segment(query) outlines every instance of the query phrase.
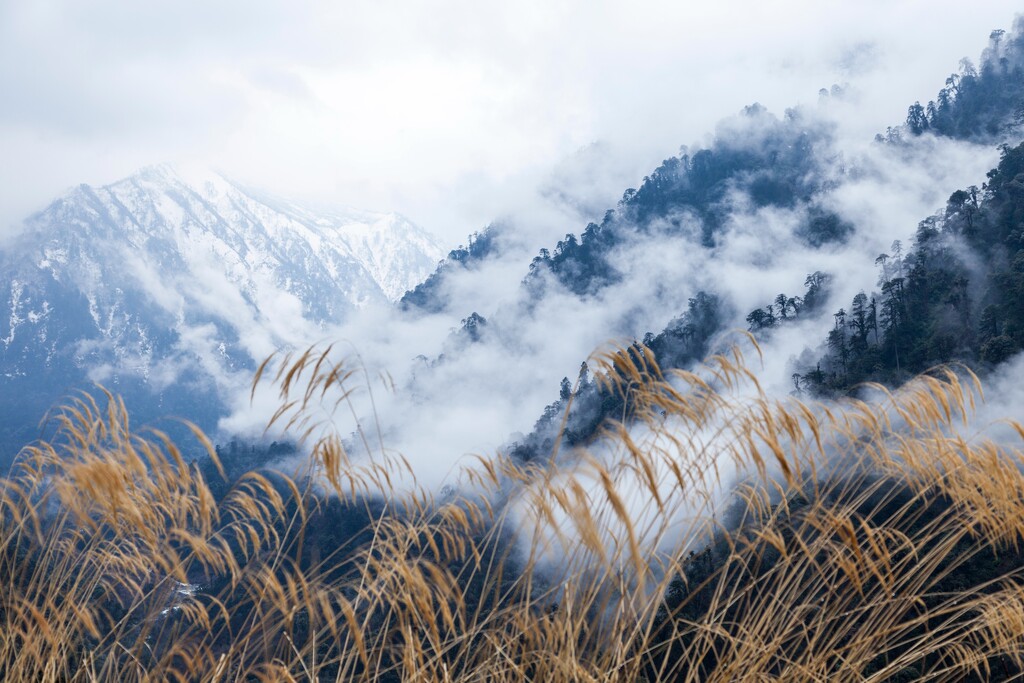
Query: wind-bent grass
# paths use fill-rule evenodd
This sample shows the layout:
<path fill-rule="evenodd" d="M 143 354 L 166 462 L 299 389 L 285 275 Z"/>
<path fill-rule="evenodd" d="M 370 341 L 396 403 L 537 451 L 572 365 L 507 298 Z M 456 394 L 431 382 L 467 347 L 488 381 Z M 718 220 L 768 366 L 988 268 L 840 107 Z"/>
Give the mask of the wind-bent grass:
<path fill-rule="evenodd" d="M 289 477 L 268 471 L 247 473 L 218 501 L 198 467 L 161 433 L 133 434 L 122 403 L 108 394 L 106 407 L 84 397 L 59 412 L 60 432 L 53 443 L 30 446 L 0 488 L 0 665 L 5 680 L 638 681 L 844 681 L 1009 679 L 1024 670 L 1024 482 L 1020 451 L 961 434 L 981 388 L 970 373 L 936 372 L 876 401 L 823 405 L 767 396 L 738 353 L 713 357 L 698 371 L 662 373 L 644 349 L 634 346 L 596 358 L 606 390 L 628 393 L 631 423 L 609 425 L 587 449 L 528 464 L 503 457 L 473 459 L 457 476 L 456 493 L 439 496 L 419 488 L 394 492 L 394 481 L 416 481 L 408 461 L 379 447 L 370 458 L 349 458 L 340 439 L 315 418 L 314 407 L 345 403 L 360 373 L 315 348 L 282 363 L 276 379 L 283 405 L 274 420 L 313 442 L 305 469 Z M 217 463 L 211 444 L 196 431 L 197 441 Z"/>

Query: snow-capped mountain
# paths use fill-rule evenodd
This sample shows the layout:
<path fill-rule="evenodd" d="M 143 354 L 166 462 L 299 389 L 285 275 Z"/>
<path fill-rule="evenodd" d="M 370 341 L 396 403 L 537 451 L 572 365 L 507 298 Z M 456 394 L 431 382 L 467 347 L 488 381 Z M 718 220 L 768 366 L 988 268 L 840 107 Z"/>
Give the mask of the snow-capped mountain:
<path fill-rule="evenodd" d="M 402 216 L 345 209 L 316 210 L 266 195 L 210 172 L 182 174 L 168 166 L 156 166 L 104 187 L 78 186 L 26 221 L 21 234 L 0 253 L 0 267 L 5 276 L 0 286 L 0 381 L 5 417 L 0 429 L 32 427 L 44 410 L 64 393 L 90 380 L 104 383 L 121 392 L 156 397 L 154 408 L 173 411 L 177 405 L 193 407 L 198 395 L 217 413 L 217 393 L 239 384 L 258 362 L 281 346 L 308 343 L 357 308 L 394 301 L 430 273 L 444 253 L 435 238 Z"/>

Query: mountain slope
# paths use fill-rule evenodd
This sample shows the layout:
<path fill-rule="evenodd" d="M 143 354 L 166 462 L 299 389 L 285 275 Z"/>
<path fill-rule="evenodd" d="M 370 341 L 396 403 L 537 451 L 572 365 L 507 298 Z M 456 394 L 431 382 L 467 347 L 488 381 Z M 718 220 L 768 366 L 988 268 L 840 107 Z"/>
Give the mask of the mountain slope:
<path fill-rule="evenodd" d="M 518 331 L 543 326 L 555 340 L 564 337 L 583 346 L 597 337 L 642 340 L 665 367 L 684 367 L 698 359 L 718 333 L 743 327 L 744 302 L 769 304 L 804 282 L 811 288 L 807 297 L 784 296 L 775 317 L 791 317 L 804 333 L 790 332 L 789 346 L 779 343 L 780 365 L 832 328 L 831 307 L 874 281 L 874 259 L 896 239 L 910 240 L 916 220 L 934 210 L 953 190 L 983 179 L 997 144 L 1018 141 L 1024 101 L 1024 24 L 1019 19 L 1011 33 L 994 32 L 978 69 L 965 60 L 932 104 L 910 106 L 906 122 L 889 129 L 877 142 L 845 140 L 828 108 L 797 107 L 778 117 L 755 105 L 721 124 L 707 143 L 666 160 L 597 222 L 545 249 L 522 271 L 523 285 L 518 298 L 475 309 L 464 321 L 487 320 L 483 333 L 460 335 L 466 343 L 444 355 L 447 367 L 484 365 L 489 356 L 537 365 L 536 352 L 552 358 L 547 387 L 554 399 L 562 373 L 561 398 L 546 407 L 530 433 L 512 436 L 511 451 L 528 458 L 548 453 L 556 432 L 565 427 L 562 443 L 585 442 L 603 417 L 627 415 L 623 399 L 599 395 L 592 383 L 581 381 L 574 391 L 575 367 L 557 357 L 558 349 Z M 402 301 L 407 308 L 457 314 L 459 302 L 446 299 L 445 279 L 463 278 L 495 261 L 493 227 L 467 248 L 453 253 L 426 283 Z M 1006 300 L 992 294 L 993 285 L 977 277 L 973 301 L 997 302 L 977 336 L 994 338 L 984 356 L 992 359 L 1015 334 Z M 950 214 L 977 207 L 968 190 L 959 194 Z M 937 347 L 920 356 L 937 361 L 955 358 Z M 952 329 L 958 310 L 942 312 L 944 327 Z M 767 322 L 772 314 L 767 307 L 754 312 Z M 452 371 L 430 369 L 450 383 Z M 955 168 L 962 174 L 956 182 L 944 168 Z M 971 324 L 977 329 L 983 310 L 977 310 Z M 591 349 L 580 350 L 576 367 Z M 425 370 L 417 377 L 433 381 Z M 787 373 L 780 390 L 791 382 Z M 1004 287 L 1017 287 L 1004 277 Z"/>
<path fill-rule="evenodd" d="M 0 288 L 5 313 L 0 319 L 0 352 L 7 429 L 21 431 L 63 393 L 94 379 L 157 409 L 192 408 L 196 392 L 205 397 L 200 412 L 187 411 L 192 420 L 219 413 L 217 393 L 239 385 L 261 359 L 281 347 L 319 337 L 326 326 L 338 323 L 360 307 L 391 302 L 430 273 L 443 253 L 432 237 L 400 215 L 343 210 L 317 211 L 263 195 L 210 172 L 184 177 L 168 166 L 157 166 L 105 187 L 79 186 L 26 221 L 24 231 L 0 255 L 0 267 L 8 277 Z M 30 387 L 32 401 L 14 399 Z"/>
<path fill-rule="evenodd" d="M 1024 256 L 1021 227 L 1024 216 L 1024 144 L 1014 147 L 1003 146 L 999 166 L 988 173 L 988 183 L 953 192 L 944 209 L 920 222 L 913 239 L 906 247 L 898 240 L 875 260 L 878 290 L 859 291 L 848 305 L 833 312 L 834 323 L 821 344 L 822 355 L 809 364 L 795 364 L 793 378 L 796 389 L 828 396 L 853 392 L 869 381 L 894 386 L 939 364 L 962 363 L 983 374 L 1024 349 Z M 748 315 L 752 331 L 766 338 L 788 322 L 771 314 L 779 309 L 769 305 Z"/>

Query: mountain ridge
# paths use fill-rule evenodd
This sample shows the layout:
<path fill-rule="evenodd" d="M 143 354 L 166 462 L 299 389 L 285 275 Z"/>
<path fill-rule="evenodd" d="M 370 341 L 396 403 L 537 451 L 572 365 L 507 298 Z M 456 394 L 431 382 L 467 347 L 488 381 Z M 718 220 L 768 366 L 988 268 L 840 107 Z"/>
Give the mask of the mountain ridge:
<path fill-rule="evenodd" d="M 443 253 L 434 237 L 399 214 L 340 209 L 320 213 L 288 200 L 270 197 L 208 171 L 185 176 L 169 165 L 157 165 L 105 186 L 78 185 L 24 221 L 24 230 L 0 250 L 0 263 L 10 278 L 0 289 L 6 315 L 0 316 L 0 353 L 6 382 L 38 380 L 36 408 L 40 416 L 60 395 L 91 381 L 102 382 L 145 402 L 145 386 L 161 394 L 185 375 L 217 394 L 243 383 L 259 361 L 280 348 L 306 341 L 368 305 L 388 306 L 432 270 Z M 19 393 L 7 386 L 8 404 Z"/>

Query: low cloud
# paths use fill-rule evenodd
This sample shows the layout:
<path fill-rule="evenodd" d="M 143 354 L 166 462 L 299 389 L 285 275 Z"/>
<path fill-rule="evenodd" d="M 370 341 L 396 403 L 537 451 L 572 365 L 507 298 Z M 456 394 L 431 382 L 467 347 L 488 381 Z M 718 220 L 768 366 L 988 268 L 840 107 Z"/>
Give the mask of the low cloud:
<path fill-rule="evenodd" d="M 835 275 L 832 301 L 814 317 L 782 329 L 764 343 L 764 361 L 758 372 L 772 395 L 789 395 L 793 358 L 816 354 L 832 323 L 831 313 L 862 289 L 870 291 L 876 284 L 875 257 L 897 239 L 910 246 L 918 222 L 942 207 L 953 190 L 982 181 L 999 156 L 994 148 L 926 136 L 899 150 L 859 138 L 856 102 L 801 109 L 808 125 L 827 131 L 815 153 L 824 175 L 838 184 L 818 199 L 853 225 L 855 231 L 844 244 L 812 248 L 800 240 L 798 230 L 806 219 L 805 208 L 755 207 L 742 192 L 731 198 L 729 217 L 714 247 L 699 246 L 700 227 L 690 215 L 674 217 L 685 227 L 662 232 L 656 223 L 623 242 L 610 258 L 624 277 L 593 295 L 581 299 L 548 275 L 541 300 L 520 283 L 536 250 L 561 236 L 556 230 L 581 232 L 584 224 L 566 224 L 565 202 L 552 202 L 550 191 L 542 191 L 502 223 L 509 240 L 502 255 L 451 276 L 442 295 L 452 306 L 445 313 L 408 315 L 384 308 L 369 307 L 340 328 L 324 332 L 323 339 L 342 339 L 356 350 L 373 387 L 372 405 L 365 389 L 353 397 L 356 417 L 365 425 L 379 425 L 386 446 L 407 456 L 420 483 L 439 490 L 471 453 L 489 457 L 517 433 L 528 433 L 545 406 L 557 398 L 560 377 L 575 379 L 582 361 L 612 340 L 629 341 L 660 330 L 686 309 L 687 299 L 702 290 L 718 294 L 733 317 L 726 319 L 726 328 L 743 329 L 746 312 L 772 302 L 776 294 L 802 295 L 806 275 L 819 270 Z M 740 115 L 721 123 L 716 134 L 739 145 L 758 145 L 768 119 Z M 243 402 L 223 426 L 230 430 L 260 429 L 275 404 L 267 388 L 252 411 Z M 477 343 L 453 346 L 452 336 L 466 316 L 475 311 L 487 320 Z M 330 426 L 344 437 L 354 432 L 355 423 L 346 408 Z M 560 170 L 569 188 L 577 178 L 588 178 L 589 168 L 569 165 Z M 393 392 L 374 379 L 385 372 L 394 382 Z M 691 238 L 679 237 L 690 224 Z"/>

